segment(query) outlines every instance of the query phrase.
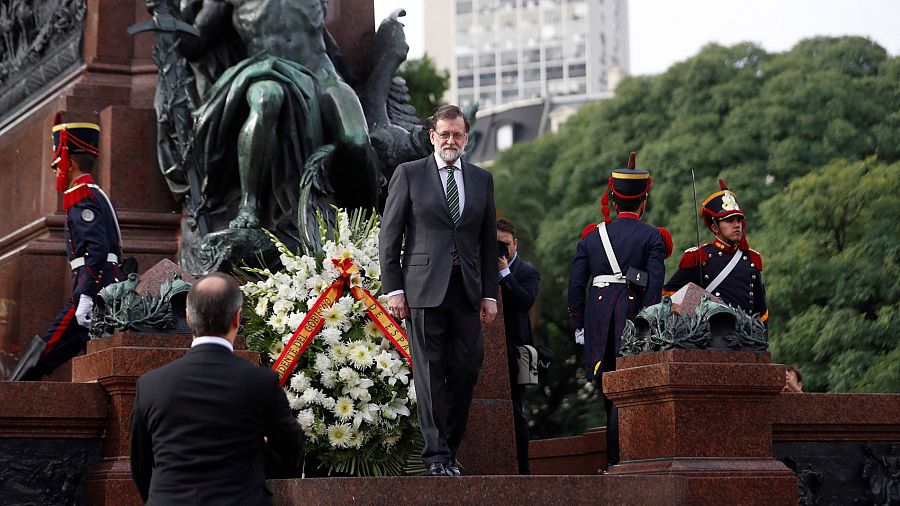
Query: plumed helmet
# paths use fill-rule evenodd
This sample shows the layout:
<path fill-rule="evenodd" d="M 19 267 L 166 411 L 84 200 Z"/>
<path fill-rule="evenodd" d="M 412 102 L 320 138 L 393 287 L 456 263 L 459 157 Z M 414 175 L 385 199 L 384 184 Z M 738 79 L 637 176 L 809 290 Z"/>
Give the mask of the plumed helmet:
<path fill-rule="evenodd" d="M 737 202 L 735 194 L 731 191 L 723 180 L 719 178 L 720 190 L 712 194 L 704 200 L 700 210 L 700 215 L 702 216 L 707 227 L 711 230 L 713 223 L 726 218 L 736 215 L 744 217 L 744 213 Z"/>
<path fill-rule="evenodd" d="M 605 222 L 610 223 L 608 201 L 610 193 L 618 198 L 627 200 L 644 198 L 649 192 L 652 181 L 649 172 L 645 170 L 637 169 L 635 163 L 636 153 L 632 151 L 629 156 L 628 164 L 626 168 L 613 170 L 611 176 L 608 180 L 608 184 L 606 190 L 601 198 L 601 210 L 604 216 Z"/>

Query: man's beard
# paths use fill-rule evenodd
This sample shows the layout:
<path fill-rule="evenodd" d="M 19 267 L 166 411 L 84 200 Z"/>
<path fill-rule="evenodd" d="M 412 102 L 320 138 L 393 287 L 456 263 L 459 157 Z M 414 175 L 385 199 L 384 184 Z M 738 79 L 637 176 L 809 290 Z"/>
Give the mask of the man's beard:
<path fill-rule="evenodd" d="M 460 156 L 460 150 L 454 147 L 447 148 L 445 147 L 440 149 L 440 158 L 445 162 L 449 164 L 454 163 Z"/>

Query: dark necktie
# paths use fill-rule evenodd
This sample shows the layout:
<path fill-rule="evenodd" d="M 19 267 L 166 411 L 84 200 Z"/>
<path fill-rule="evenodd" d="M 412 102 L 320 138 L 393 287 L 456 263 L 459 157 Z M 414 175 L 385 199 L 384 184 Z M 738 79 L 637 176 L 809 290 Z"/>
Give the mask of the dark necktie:
<path fill-rule="evenodd" d="M 454 175 L 455 166 L 447 166 L 446 168 L 448 176 L 447 183 L 447 195 L 448 209 L 449 207 L 451 217 L 456 225 L 460 218 L 459 196 L 458 189 Z"/>

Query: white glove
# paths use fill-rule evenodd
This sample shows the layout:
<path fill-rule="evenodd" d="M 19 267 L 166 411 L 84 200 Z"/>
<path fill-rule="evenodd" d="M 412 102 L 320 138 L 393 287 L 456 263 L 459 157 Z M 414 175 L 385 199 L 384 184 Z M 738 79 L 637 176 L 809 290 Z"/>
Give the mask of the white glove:
<path fill-rule="evenodd" d="M 92 298 L 88 295 L 82 294 L 80 297 L 77 308 L 75 312 L 76 319 L 79 325 L 87 328 L 91 328 L 91 315 L 94 303 Z"/>
<path fill-rule="evenodd" d="M 585 329 L 581 328 L 575 330 L 575 343 L 579 345 L 584 345 L 584 330 Z"/>

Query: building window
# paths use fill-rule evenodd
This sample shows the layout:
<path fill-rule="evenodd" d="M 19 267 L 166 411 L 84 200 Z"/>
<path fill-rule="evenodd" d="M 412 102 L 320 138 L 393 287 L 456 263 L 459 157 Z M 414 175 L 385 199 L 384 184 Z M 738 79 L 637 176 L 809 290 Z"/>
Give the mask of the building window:
<path fill-rule="evenodd" d="M 569 77 L 582 77 L 586 75 L 586 65 L 582 63 L 583 64 L 573 64 L 568 66 Z"/>
<path fill-rule="evenodd" d="M 473 66 L 474 58 L 471 56 L 462 56 L 457 59 L 457 71 L 468 70 L 472 70 Z"/>
<path fill-rule="evenodd" d="M 503 151 L 514 145 L 514 129 L 512 124 L 507 124 L 499 127 L 496 131 L 496 136 L 495 138 L 497 151 Z"/>
<path fill-rule="evenodd" d="M 465 75 L 459 75 L 457 79 L 457 87 L 461 89 L 464 88 L 470 88 L 474 87 L 474 75 L 467 74 Z"/>
<path fill-rule="evenodd" d="M 466 14 L 472 12 L 472 0 L 457 0 L 456 5 L 456 10 L 457 14 Z"/>
<path fill-rule="evenodd" d="M 517 82 L 518 74 L 518 70 L 511 70 L 509 71 L 503 71 L 501 75 L 501 80 L 503 84 L 513 84 Z"/>
<path fill-rule="evenodd" d="M 489 72 L 487 73 L 483 73 L 479 74 L 479 86 L 485 86 L 492 85 L 496 84 L 496 76 L 494 72 Z"/>
<path fill-rule="evenodd" d="M 540 49 L 529 49 L 523 52 L 525 62 L 530 63 L 536 63 L 540 62 Z"/>
<path fill-rule="evenodd" d="M 513 51 L 505 51 L 501 53 L 501 65 L 514 65 L 518 63 L 517 53 L 514 49 Z"/>
<path fill-rule="evenodd" d="M 478 63 L 480 67 L 489 67 L 494 66 L 496 61 L 494 53 L 479 53 Z"/>
<path fill-rule="evenodd" d="M 534 68 L 532 69 L 526 69 L 524 73 L 524 81 L 529 82 L 540 81 L 540 68 Z"/>
<path fill-rule="evenodd" d="M 563 79 L 563 68 L 564 67 L 560 66 L 547 67 L 546 75 L 548 80 L 557 79 Z"/>

